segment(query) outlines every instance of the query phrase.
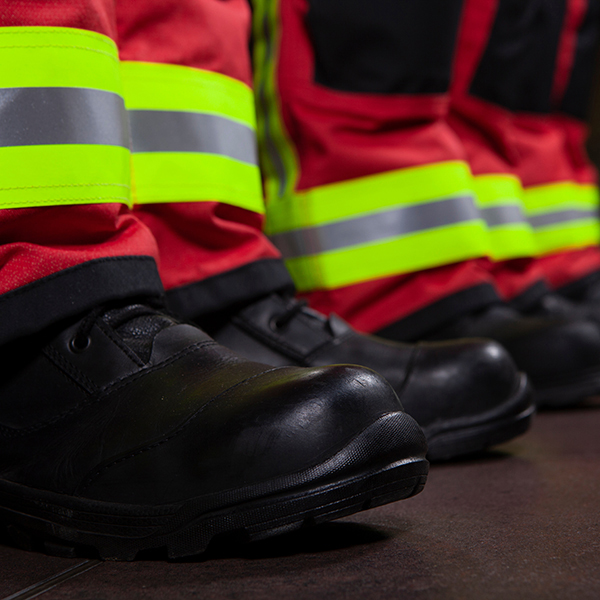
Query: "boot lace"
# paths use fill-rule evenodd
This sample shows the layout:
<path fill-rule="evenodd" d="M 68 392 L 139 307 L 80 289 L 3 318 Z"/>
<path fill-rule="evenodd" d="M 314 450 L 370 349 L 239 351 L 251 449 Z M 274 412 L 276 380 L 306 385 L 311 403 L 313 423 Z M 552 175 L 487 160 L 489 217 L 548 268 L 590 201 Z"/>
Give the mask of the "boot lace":
<path fill-rule="evenodd" d="M 279 329 L 284 327 L 299 314 L 306 311 L 305 310 L 308 306 L 307 300 L 298 300 L 292 297 L 288 299 L 288 304 L 287 308 L 273 319 L 273 324 Z"/>
<path fill-rule="evenodd" d="M 89 348 L 91 341 L 91 332 L 97 321 L 112 312 L 108 320 L 111 327 L 116 330 L 129 321 L 135 318 L 148 315 L 154 315 L 160 309 L 163 314 L 165 313 L 161 300 L 152 298 L 150 299 L 145 299 L 139 303 L 130 301 L 109 303 L 100 305 L 89 312 L 80 322 L 75 333 L 69 342 L 69 346 L 72 351 L 78 353 L 84 352 Z M 128 307 L 131 308 L 128 310 L 120 310 Z"/>

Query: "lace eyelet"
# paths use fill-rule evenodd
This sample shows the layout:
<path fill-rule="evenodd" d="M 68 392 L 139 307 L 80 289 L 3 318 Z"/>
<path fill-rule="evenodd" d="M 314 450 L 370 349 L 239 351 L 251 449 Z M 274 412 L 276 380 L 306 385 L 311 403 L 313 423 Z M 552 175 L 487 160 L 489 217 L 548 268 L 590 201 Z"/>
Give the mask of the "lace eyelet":
<path fill-rule="evenodd" d="M 85 343 L 81 344 L 82 340 L 78 340 L 76 336 L 72 338 L 69 343 L 69 348 L 72 352 L 77 353 L 81 353 L 86 351 L 90 347 L 91 341 L 90 335 L 88 336 L 82 341 Z"/>
<path fill-rule="evenodd" d="M 280 330 L 282 328 L 282 324 L 280 323 L 280 319 L 277 315 L 277 317 L 272 317 L 269 321 L 269 325 L 271 329 L 272 330 L 276 332 Z"/>

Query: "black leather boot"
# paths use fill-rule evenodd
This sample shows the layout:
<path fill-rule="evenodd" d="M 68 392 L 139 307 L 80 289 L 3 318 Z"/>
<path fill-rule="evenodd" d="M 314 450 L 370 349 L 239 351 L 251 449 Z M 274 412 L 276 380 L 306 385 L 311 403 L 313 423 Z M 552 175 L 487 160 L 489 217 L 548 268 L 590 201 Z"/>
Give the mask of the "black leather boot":
<path fill-rule="evenodd" d="M 246 357 L 273 365 L 316 366 L 339 363 L 352 363 L 369 367 L 384 376 L 396 391 L 406 411 L 418 421 L 427 436 L 430 459 L 446 459 L 481 450 L 519 435 L 529 427 L 534 407 L 525 377 L 519 374 L 511 358 L 498 343 L 482 340 L 413 345 L 393 343 L 358 333 L 336 315 L 327 318 L 290 296 L 272 294 L 220 319 L 214 316 L 202 321 L 217 341 Z"/>
<path fill-rule="evenodd" d="M 542 298 L 541 309 L 556 314 L 557 310 L 570 315 L 577 314 L 589 319 L 600 325 L 600 273 L 596 272 L 573 283 L 558 289 L 554 293 L 549 294 Z"/>
<path fill-rule="evenodd" d="M 245 360 L 218 345 L 198 328 L 183 324 L 145 305 L 133 305 L 94 310 L 78 323 L 65 324 L 0 349 L 0 517 L 15 538 L 31 548 L 66 554 L 83 547 L 94 547 L 102 558 L 131 560 L 141 549 L 164 548 L 171 558 L 202 552 L 216 535 L 233 534 L 258 539 L 414 495 L 423 488 L 428 468 L 425 437 L 414 420 L 403 411 L 392 388 L 375 372 L 351 366 L 307 369 L 270 367 Z"/>
<path fill-rule="evenodd" d="M 523 315 L 507 305 L 498 304 L 479 311 L 468 314 L 427 335 L 428 340 L 443 340 L 459 338 L 486 337 L 500 342 L 510 353 L 518 367 L 527 374 L 534 388 L 534 395 L 538 406 L 555 407 L 559 408 L 574 405 L 588 397 L 600 393 L 600 328 L 579 312 L 573 313 L 556 307 L 551 311 L 542 310 L 538 304 L 536 309 L 529 309 L 530 314 Z"/>

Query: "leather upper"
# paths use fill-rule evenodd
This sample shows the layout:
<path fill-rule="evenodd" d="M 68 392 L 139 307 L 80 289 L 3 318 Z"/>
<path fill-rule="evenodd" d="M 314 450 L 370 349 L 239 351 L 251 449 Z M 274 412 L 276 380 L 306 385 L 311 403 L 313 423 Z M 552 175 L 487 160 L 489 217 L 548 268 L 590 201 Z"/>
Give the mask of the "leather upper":
<path fill-rule="evenodd" d="M 213 334 L 220 343 L 247 357 L 274 365 L 291 365 L 314 366 L 341 363 L 355 363 L 375 370 L 389 382 L 398 394 L 404 408 L 423 427 L 440 420 L 457 418 L 480 414 L 507 400 L 519 384 L 519 376 L 513 361 L 506 351 L 497 343 L 489 340 L 467 340 L 413 345 L 386 341 L 379 338 L 358 333 L 336 315 L 326 317 L 309 309 L 296 310 L 294 317 L 282 327 L 277 326 L 278 319 L 294 306 L 295 301 L 278 295 L 272 295 L 252 304 L 239 312 Z"/>
<path fill-rule="evenodd" d="M 600 285 L 597 283 L 588 287 L 585 292 L 573 298 L 566 298 L 556 293 L 549 293 L 543 296 L 537 304 L 532 309 L 531 314 L 535 316 L 541 316 L 564 319 L 578 319 L 589 320 L 593 322 L 597 325 L 600 325 Z"/>
<path fill-rule="evenodd" d="M 584 319 L 577 313 L 554 312 L 552 316 L 547 315 L 535 316 L 523 316 L 507 306 L 493 306 L 481 312 L 465 316 L 435 334 L 431 339 L 445 339 L 459 337 L 483 336 L 499 341 L 510 353 L 518 367 L 527 373 L 533 384 L 546 385 L 576 376 L 589 370 L 600 369 L 600 329 L 595 323 Z"/>
<path fill-rule="evenodd" d="M 25 339 L 1 350 L 2 365 L 7 366 L 0 390 L 0 476 L 10 481 L 50 491 L 112 502 L 154 504 L 176 502 L 189 497 L 210 494 L 287 475 L 312 467 L 332 455 L 377 418 L 401 409 L 394 391 L 380 376 L 368 370 L 350 366 L 307 369 L 270 367 L 243 359 L 219 345 L 198 329 L 158 315 L 116 326 L 111 312 L 97 319 L 88 330 L 89 344 L 83 349 L 72 344 L 82 322 L 45 336 Z M 406 415 L 407 452 L 425 451 L 422 436 L 416 424 Z M 131 343 L 145 337 L 144 344 Z"/>

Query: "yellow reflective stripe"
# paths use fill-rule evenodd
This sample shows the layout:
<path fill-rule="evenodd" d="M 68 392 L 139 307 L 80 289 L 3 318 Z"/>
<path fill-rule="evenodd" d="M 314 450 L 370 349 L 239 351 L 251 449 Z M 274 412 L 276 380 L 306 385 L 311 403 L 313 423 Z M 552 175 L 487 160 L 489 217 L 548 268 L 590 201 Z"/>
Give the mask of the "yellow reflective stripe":
<path fill-rule="evenodd" d="M 134 179 L 134 203 L 186 202 L 191 201 L 219 201 L 235 205 L 256 212 L 264 211 L 259 171 L 257 167 L 217 155 L 195 153 L 155 152 L 151 153 L 136 153 L 132 155 Z"/>
<path fill-rule="evenodd" d="M 530 257 L 536 255 L 536 243 L 530 227 L 526 222 L 520 225 L 510 225 L 492 228 L 488 228 L 489 244 L 489 248 L 488 253 L 489 257 L 496 261 L 508 260 L 513 258 Z"/>
<path fill-rule="evenodd" d="M 392 240 L 316 255 L 294 258 L 285 261 L 299 291 L 308 291 L 316 289 L 332 289 L 378 278 L 416 271 L 485 255 L 487 244 L 487 235 L 481 220 L 417 233 Z"/>
<path fill-rule="evenodd" d="M 299 290 L 329 289 L 396 274 L 416 271 L 487 254 L 489 241 L 486 227 L 473 203 L 470 170 L 464 162 L 452 161 L 389 172 L 315 188 L 267 204 L 267 230 L 284 251 L 284 258 Z"/>
<path fill-rule="evenodd" d="M 122 61 L 121 66 L 126 106 L 130 110 L 161 110 L 195 112 L 219 115 L 255 128 L 256 121 L 253 94 L 251 89 L 242 82 L 218 73 L 183 66 L 140 62 Z"/>
<path fill-rule="evenodd" d="M 219 148 L 229 148 L 230 139 L 211 139 L 218 134 L 242 131 L 244 138 L 239 140 L 239 148 L 248 146 L 248 157 L 254 140 L 255 116 L 253 93 L 244 83 L 218 73 L 174 65 L 124 61 L 121 67 L 127 109 L 140 123 L 145 111 L 152 111 L 164 115 L 165 119 L 146 118 L 143 122 L 146 128 L 156 125 L 156 130 L 140 132 L 140 138 L 136 139 L 139 128 L 133 127 L 133 150 L 132 161 L 134 185 L 134 202 L 139 204 L 168 202 L 215 201 L 227 203 L 260 213 L 265 212 L 259 168 L 251 161 L 238 160 L 235 153 L 217 152 Z M 194 123 L 209 126 L 206 131 L 195 131 L 196 137 L 186 146 L 186 140 L 166 139 L 162 127 L 166 122 L 176 124 L 185 118 Z M 211 125 L 210 117 L 222 125 L 219 132 Z M 172 136 L 177 137 L 177 131 L 167 131 Z"/>
<path fill-rule="evenodd" d="M 0 162 L 2 169 L 0 176 L 0 209 L 40 206 L 107 203 L 130 203 L 129 184 L 130 170 L 128 149 L 117 146 L 85 145 L 49 145 L 39 146 L 25 146 L 0 148 Z"/>
<path fill-rule="evenodd" d="M 521 257 L 533 256 L 536 251 L 536 246 L 533 233 L 524 213 L 523 200 L 523 189 L 520 181 L 516 176 L 505 174 L 486 174 L 473 176 L 473 190 L 479 207 L 488 226 L 489 244 L 488 255 L 494 260 L 498 261 Z M 505 211 L 510 216 L 504 224 L 501 218 L 495 221 L 490 220 L 489 213 Z"/>
<path fill-rule="evenodd" d="M 553 210 L 559 209 L 563 205 L 569 204 L 570 207 L 578 204 L 589 207 L 598 205 L 598 192 L 596 186 L 592 185 L 584 185 L 569 181 L 525 188 L 523 197 L 525 206 L 528 216 L 532 214 L 539 214 Z"/>
<path fill-rule="evenodd" d="M 433 200 L 458 195 L 471 195 L 471 178 L 469 167 L 461 161 L 451 161 L 393 171 L 318 187 L 297 193 L 292 196 L 268 203 L 267 208 L 267 231 L 270 235 L 296 229 L 318 225 L 371 213 L 382 209 L 427 203 Z"/>
<path fill-rule="evenodd" d="M 271 240 L 278 248 L 285 259 L 312 254 L 320 254 L 342 249 L 393 239 L 430 229 L 438 229 L 457 224 L 480 220 L 480 216 L 471 195 L 459 195 L 426 203 L 421 203 L 368 213 L 352 218 L 272 235 Z"/>
<path fill-rule="evenodd" d="M 538 231 L 536 231 L 535 237 L 536 241 L 537 255 L 543 255 L 571 248 L 577 248 L 600 244 L 600 225 L 597 219 L 593 221 L 575 221 L 567 225 L 553 227 Z"/>
<path fill-rule="evenodd" d="M 260 156 L 265 182 L 265 189 L 268 202 L 293 194 L 297 184 L 299 171 L 297 155 L 283 122 L 277 85 L 277 68 L 281 34 L 280 21 L 280 0 L 253 0 L 253 38 L 254 84 L 258 118 L 258 131 Z"/>
<path fill-rule="evenodd" d="M 122 103 L 122 91 L 117 49 L 113 41 L 101 34 L 70 28 L 42 27 L 0 27 L 0 60 L 2 64 L 0 88 L 7 97 L 28 98 L 14 110 L 7 112 L 10 107 L 0 108 L 0 117 L 7 113 L 23 124 L 23 136 L 19 134 L 19 124 L 7 131 L 0 149 L 0 209 L 41 206 L 104 203 L 130 203 L 130 156 Z M 54 137 L 52 128 L 39 121 L 41 114 L 65 124 L 63 129 Z M 79 109 L 73 115 L 65 108 L 70 102 Z M 108 127 L 102 126 L 103 118 L 110 122 Z M 97 123 L 97 128 L 88 128 L 88 123 Z M 29 121 L 28 110 L 35 111 Z"/>
<path fill-rule="evenodd" d="M 41 27 L 2 27 L 0 31 L 0 59 L 2 63 L 2 72 L 0 78 L 0 88 L 25 87 L 78 87 L 105 90 L 122 94 L 117 48 L 113 41 L 108 37 L 92 32 L 69 28 Z"/>
<path fill-rule="evenodd" d="M 523 190 L 520 181 L 516 176 L 500 174 L 487 174 L 481 175 L 473 176 L 473 187 L 478 203 L 485 207 L 494 204 L 502 202 L 519 202 L 522 196 Z"/>
<path fill-rule="evenodd" d="M 578 201 L 588 205 L 594 209 L 597 209 L 600 205 L 600 195 L 598 187 L 596 185 L 588 184 L 577 184 L 577 197 Z"/>
<path fill-rule="evenodd" d="M 598 215 L 598 188 L 590 184 L 581 184 L 571 181 L 562 182 L 526 188 L 524 192 L 524 201 L 527 217 L 533 226 L 537 256 L 566 249 L 592 245 L 600 243 L 600 227 Z"/>

